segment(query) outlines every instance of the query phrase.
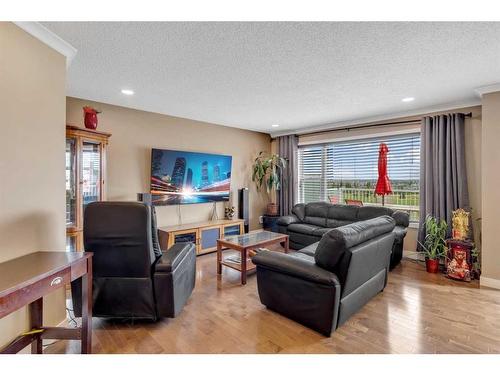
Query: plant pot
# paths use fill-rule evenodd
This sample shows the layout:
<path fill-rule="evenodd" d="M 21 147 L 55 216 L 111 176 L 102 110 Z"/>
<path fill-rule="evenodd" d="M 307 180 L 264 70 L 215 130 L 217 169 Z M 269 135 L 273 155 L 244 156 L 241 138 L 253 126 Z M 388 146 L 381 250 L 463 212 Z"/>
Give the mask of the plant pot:
<path fill-rule="evenodd" d="M 426 268 L 427 272 L 432 273 L 438 273 L 439 271 L 439 259 L 430 259 L 426 258 L 425 263 L 426 261 Z"/>
<path fill-rule="evenodd" d="M 269 203 L 267 206 L 266 214 L 270 216 L 278 216 L 279 214 L 279 205 L 276 203 Z"/>

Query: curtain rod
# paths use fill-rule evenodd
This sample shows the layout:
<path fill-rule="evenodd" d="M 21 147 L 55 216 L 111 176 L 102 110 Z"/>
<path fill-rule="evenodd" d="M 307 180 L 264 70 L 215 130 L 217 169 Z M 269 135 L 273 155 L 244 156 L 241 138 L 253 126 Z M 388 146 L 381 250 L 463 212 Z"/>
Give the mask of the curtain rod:
<path fill-rule="evenodd" d="M 325 130 L 307 133 L 299 134 L 304 136 L 328 133 L 336 131 L 347 131 L 374 127 L 387 126 L 393 125 L 410 124 L 420 124 L 422 119 L 416 119 L 414 120 L 396 121 L 392 122 L 372 124 L 367 125 L 353 126 L 346 127 L 342 128 L 334 128 L 329 130 Z M 467 113 L 461 113 L 466 117 L 472 117 L 472 111 Z M 426 115 L 422 117 L 427 117 Z"/>

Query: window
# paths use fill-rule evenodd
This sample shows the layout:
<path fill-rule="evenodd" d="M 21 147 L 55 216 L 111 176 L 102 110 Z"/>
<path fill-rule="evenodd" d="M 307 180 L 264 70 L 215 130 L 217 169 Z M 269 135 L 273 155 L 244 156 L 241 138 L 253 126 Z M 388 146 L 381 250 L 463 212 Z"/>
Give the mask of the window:
<path fill-rule="evenodd" d="M 386 143 L 389 149 L 388 160 L 388 175 L 391 182 L 393 193 L 385 197 L 385 205 L 390 208 L 402 210 L 409 212 L 411 221 L 418 221 L 419 213 L 420 133 L 337 142 L 326 144 L 300 147 L 298 158 L 299 177 L 298 198 L 300 203 L 306 203 L 316 201 L 329 201 L 333 203 L 344 203 L 348 200 L 360 201 L 365 205 L 382 205 L 382 197 L 373 195 L 378 177 L 378 162 L 379 146 L 381 142 Z"/>

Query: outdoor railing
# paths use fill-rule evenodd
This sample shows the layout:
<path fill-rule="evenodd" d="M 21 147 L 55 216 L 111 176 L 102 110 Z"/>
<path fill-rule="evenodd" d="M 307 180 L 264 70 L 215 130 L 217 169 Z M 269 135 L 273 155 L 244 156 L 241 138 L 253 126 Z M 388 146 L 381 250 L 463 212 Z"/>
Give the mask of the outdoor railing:
<path fill-rule="evenodd" d="M 315 190 L 303 191 L 302 196 L 302 201 L 307 203 L 312 201 L 325 200 L 334 203 L 344 204 L 348 200 L 355 200 L 360 201 L 365 205 L 382 205 L 382 197 L 374 194 L 374 189 L 362 188 L 350 188 L 346 187 L 334 188 L 328 187 L 324 198 L 322 198 L 319 190 Z M 414 190 L 401 190 L 395 189 L 392 194 L 386 195 L 384 199 L 384 206 L 397 210 L 405 211 L 409 213 L 411 222 L 418 222 L 419 218 L 419 192 Z"/>

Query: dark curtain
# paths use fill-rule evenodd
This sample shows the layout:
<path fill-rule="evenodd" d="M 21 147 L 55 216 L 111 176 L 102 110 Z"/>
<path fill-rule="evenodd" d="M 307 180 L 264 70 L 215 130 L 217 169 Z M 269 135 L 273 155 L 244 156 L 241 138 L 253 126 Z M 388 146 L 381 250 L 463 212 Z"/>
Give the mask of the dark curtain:
<path fill-rule="evenodd" d="M 288 215 L 290 214 L 297 197 L 297 181 L 298 177 L 297 164 L 298 136 L 294 135 L 288 135 L 277 137 L 278 154 L 287 160 L 287 167 L 282 176 L 281 189 L 277 192 L 278 196 L 279 210 L 280 216 Z"/>
<path fill-rule="evenodd" d="M 439 219 L 446 219 L 451 233 L 451 223 L 452 211 L 461 208 L 469 210 L 469 203 L 465 157 L 464 132 L 464 114 L 454 113 L 423 118 L 421 132 L 420 201 L 419 241 L 423 242 L 425 235 L 424 221 L 427 215 L 432 215 Z"/>

